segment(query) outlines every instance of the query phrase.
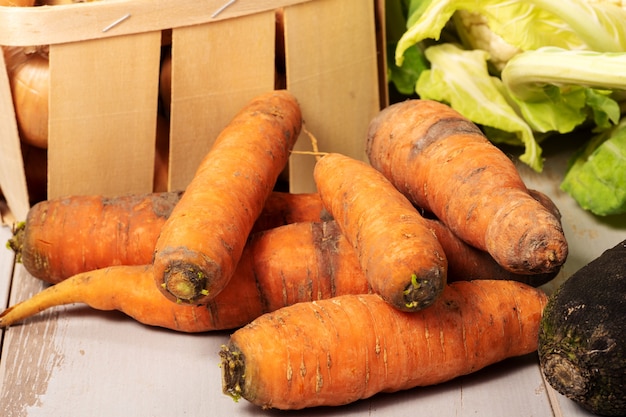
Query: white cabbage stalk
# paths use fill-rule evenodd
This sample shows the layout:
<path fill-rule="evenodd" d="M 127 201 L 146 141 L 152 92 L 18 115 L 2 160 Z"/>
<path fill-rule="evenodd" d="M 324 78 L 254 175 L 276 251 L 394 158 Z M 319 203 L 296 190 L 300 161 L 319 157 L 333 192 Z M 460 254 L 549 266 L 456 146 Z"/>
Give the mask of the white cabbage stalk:
<path fill-rule="evenodd" d="M 495 33 L 489 28 L 487 18 L 482 14 L 465 10 L 458 10 L 453 17 L 459 35 L 463 42 L 473 49 L 480 49 L 489 53 L 489 61 L 498 72 L 502 71 L 507 62 L 514 56 L 523 50 L 508 43 L 500 36 Z"/>

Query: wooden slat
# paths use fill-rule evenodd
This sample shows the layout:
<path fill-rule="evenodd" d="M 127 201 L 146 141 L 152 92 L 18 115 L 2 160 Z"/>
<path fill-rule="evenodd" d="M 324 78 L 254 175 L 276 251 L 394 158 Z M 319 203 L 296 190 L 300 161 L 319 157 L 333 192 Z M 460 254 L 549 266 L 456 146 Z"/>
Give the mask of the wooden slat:
<path fill-rule="evenodd" d="M 49 172 L 48 194 L 49 198 L 70 194 L 89 194 L 98 193 L 107 195 L 151 191 L 153 178 L 161 32 L 151 32 L 135 35 L 50 46 L 50 59 Z"/>
<path fill-rule="evenodd" d="M 383 108 L 389 105 L 389 87 L 387 79 L 387 65 L 386 56 L 387 52 L 386 31 L 386 5 L 385 0 L 375 0 L 375 10 L 376 36 L 378 55 L 378 65 L 379 83 L 380 107 Z"/>
<path fill-rule="evenodd" d="M 170 189 L 184 189 L 192 178 L 200 162 L 209 150 L 218 134 L 250 99 L 274 88 L 274 46 L 275 20 L 274 11 L 235 18 L 227 21 L 174 29 L 172 36 L 172 91 L 170 141 Z"/>
<path fill-rule="evenodd" d="M 24 46 L 73 42 L 90 39 L 97 39 L 128 34 L 141 33 L 206 23 L 273 10 L 281 7 L 312 1 L 310 0 L 239 0 L 225 8 L 222 12 L 214 16 L 217 11 L 227 4 L 227 0 L 108 0 L 49 7 L 0 7 L 0 45 Z"/>
<path fill-rule="evenodd" d="M 0 309 L 5 309 L 8 305 L 9 297 L 9 293 L 11 286 L 11 280 L 15 257 L 13 251 L 7 250 L 1 247 L 0 252 Z M 12 229 L 5 225 L 0 225 L 0 242 L 6 242 L 12 237 Z"/>
<path fill-rule="evenodd" d="M 0 402 L 3 416 L 19 417 L 29 415 L 28 408 L 36 404 L 39 396 L 45 394 L 50 373 L 61 362 L 63 354 L 55 344 L 54 338 L 57 326 L 56 316 L 59 312 L 50 310 L 41 314 L 43 320 L 30 326 L 15 327 L 8 330 L 3 330 L 2 357 L 0 364 Z M 21 265 L 17 265 L 13 276 L 9 305 L 13 305 L 19 301 L 26 299 L 45 288 L 47 284 L 30 276 Z"/>
<path fill-rule="evenodd" d="M 29 206 L 29 201 L 24 170 L 20 141 L 10 86 L 3 54 L 0 52 L 0 188 L 14 217 L 20 220 L 25 219 Z"/>
<path fill-rule="evenodd" d="M 305 3 L 286 8 L 284 13 L 285 23 L 287 88 L 296 95 L 301 104 L 307 129 L 316 137 L 320 152 L 339 152 L 358 159 L 365 160 L 365 143 L 367 128 L 371 119 L 379 110 L 378 75 L 374 15 L 374 4 L 361 0 L 321 0 L 313 3 Z M 309 192 L 315 189 L 312 174 L 315 158 L 304 155 L 292 155 L 290 162 L 290 186 L 292 192 Z M 296 145 L 295 150 L 312 150 L 308 136 L 302 133 Z"/>

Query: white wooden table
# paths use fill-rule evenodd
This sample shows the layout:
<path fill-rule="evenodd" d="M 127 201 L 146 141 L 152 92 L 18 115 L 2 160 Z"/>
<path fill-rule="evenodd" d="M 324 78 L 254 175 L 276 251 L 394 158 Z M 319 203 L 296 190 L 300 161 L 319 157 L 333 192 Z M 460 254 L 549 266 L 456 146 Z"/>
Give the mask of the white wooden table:
<path fill-rule="evenodd" d="M 228 332 L 188 335 L 142 325 L 117 312 L 98 312 L 78 305 L 53 309 L 3 332 L 0 366 L 0 415 L 6 417 L 39 416 L 90 417 L 105 416 L 243 416 L 254 415 L 283 416 L 342 416 L 351 415 L 390 416 L 482 416 L 507 417 L 587 416 L 591 415 L 550 388 L 543 381 L 536 354 L 511 359 L 442 385 L 377 396 L 344 407 L 312 409 L 295 412 L 263 411 L 242 399 L 238 404 L 222 393 L 218 351 L 228 338 Z M 626 236 L 626 217 L 599 219 L 579 209 L 573 201 L 557 188 L 564 169 L 567 155 L 546 150 L 547 161 L 545 172 L 539 175 L 519 166 L 529 187 L 539 189 L 552 197 L 562 212 L 564 227 L 570 246 L 570 256 L 558 278 L 544 287 L 549 292 L 572 273 Z M 0 308 L 27 298 L 43 288 L 43 284 L 29 275 L 21 265 L 14 266 L 12 253 L 3 247 L 10 234 L 8 227 L 0 227 Z"/>

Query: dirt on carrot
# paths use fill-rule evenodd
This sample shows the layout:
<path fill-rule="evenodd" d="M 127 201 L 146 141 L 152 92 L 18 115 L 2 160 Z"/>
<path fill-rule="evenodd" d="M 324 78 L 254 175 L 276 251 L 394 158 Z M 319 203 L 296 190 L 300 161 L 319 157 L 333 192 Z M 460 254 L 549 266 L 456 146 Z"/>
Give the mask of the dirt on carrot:
<path fill-rule="evenodd" d="M 255 97 L 238 113 L 217 137 L 211 149 L 202 161 L 188 187 L 161 230 L 155 249 L 153 265 L 156 284 L 168 298 L 176 302 L 202 304 L 216 296 L 226 285 L 233 275 L 250 232 L 288 159 L 302 126 L 301 110 L 295 97 L 286 90 L 278 90 Z"/>
<path fill-rule="evenodd" d="M 9 327 L 54 306 L 82 303 L 98 310 L 118 310 L 146 325 L 157 326 L 182 332 L 203 332 L 241 327 L 260 315 L 298 302 L 324 299 L 343 294 L 368 293 L 370 289 L 351 247 L 343 237 L 334 222 L 322 223 L 304 222 L 287 225 L 252 235 L 243 252 L 242 258 L 230 283 L 215 297 L 202 306 L 171 303 L 154 284 L 152 265 L 116 266 L 80 273 L 46 289 L 30 298 L 12 306 L 0 314 L 0 327 Z M 353 256 L 344 256 L 345 252 Z"/>
<path fill-rule="evenodd" d="M 18 259 L 30 274 L 49 283 L 56 283 L 76 274 L 115 265 L 139 265 L 151 263 L 155 246 L 160 230 L 181 197 L 182 192 L 161 192 L 163 193 L 134 194 L 108 198 L 100 195 L 70 196 L 47 200 L 36 204 L 29 211 L 26 220 L 15 228 L 14 235 L 8 242 L 8 246 L 15 251 Z M 272 192 L 268 198 L 261 214 L 253 226 L 252 233 L 299 221 L 324 221 L 330 218 L 317 193 L 298 193 Z"/>
<path fill-rule="evenodd" d="M 326 300 L 296 304 L 262 316 L 232 334 L 228 343 L 220 352 L 224 393 L 237 399 L 241 397 L 263 408 L 292 409 L 346 404 L 384 392 L 391 392 L 441 383 L 475 371 L 510 357 L 527 354 L 536 350 L 539 323 L 547 297 L 542 291 L 513 281 L 479 281 L 452 282 L 433 305 L 417 312 L 402 312 L 392 307 L 377 294 L 341 296 Z"/>
<path fill-rule="evenodd" d="M 447 275 L 447 260 L 443 249 L 432 229 L 407 198 L 400 193 L 382 174 L 363 162 L 338 153 L 329 153 L 318 160 L 314 169 L 314 180 L 323 203 L 355 250 L 364 273 L 374 291 L 396 308 L 406 311 L 414 311 L 427 307 L 439 297 L 446 283 Z"/>
<path fill-rule="evenodd" d="M 512 160 L 490 142 L 473 123 L 445 104 L 434 101 L 416 99 L 394 104 L 381 111 L 370 123 L 367 144 L 367 154 L 372 165 L 379 170 L 404 194 L 416 205 L 433 213 L 464 241 L 491 254 L 498 263 L 512 272 L 521 274 L 550 273 L 562 266 L 568 254 L 568 247 L 559 218 L 530 195 Z"/>

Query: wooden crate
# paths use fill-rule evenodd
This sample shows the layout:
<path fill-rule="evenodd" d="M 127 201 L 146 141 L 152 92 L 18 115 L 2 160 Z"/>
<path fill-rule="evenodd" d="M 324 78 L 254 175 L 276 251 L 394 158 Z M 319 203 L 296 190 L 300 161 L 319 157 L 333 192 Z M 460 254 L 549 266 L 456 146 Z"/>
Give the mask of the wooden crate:
<path fill-rule="evenodd" d="M 173 190 L 184 189 L 215 137 L 245 103 L 256 95 L 275 88 L 276 11 L 281 8 L 284 19 L 284 48 L 287 89 L 294 93 L 301 105 L 307 129 L 317 137 L 320 150 L 338 152 L 363 160 L 367 125 L 383 103 L 379 82 L 380 48 L 380 16 L 383 0 L 254 0 L 159 0 L 112 0 L 106 1 L 28 8 L 0 7 L 0 45 L 15 46 L 49 45 L 49 71 L 50 75 L 47 198 L 73 194 L 100 194 L 111 195 L 152 191 L 159 78 L 163 44 L 171 44 L 172 59 L 169 168 L 168 187 Z M 0 188 L 15 219 L 24 219 L 30 206 L 18 131 L 4 58 L 0 55 Z M 293 154 L 289 164 L 289 185 L 292 192 L 307 192 L 315 189 L 312 177 L 313 157 Z M 309 138 L 303 134 L 296 146 L 296 150 L 311 150 Z"/>

